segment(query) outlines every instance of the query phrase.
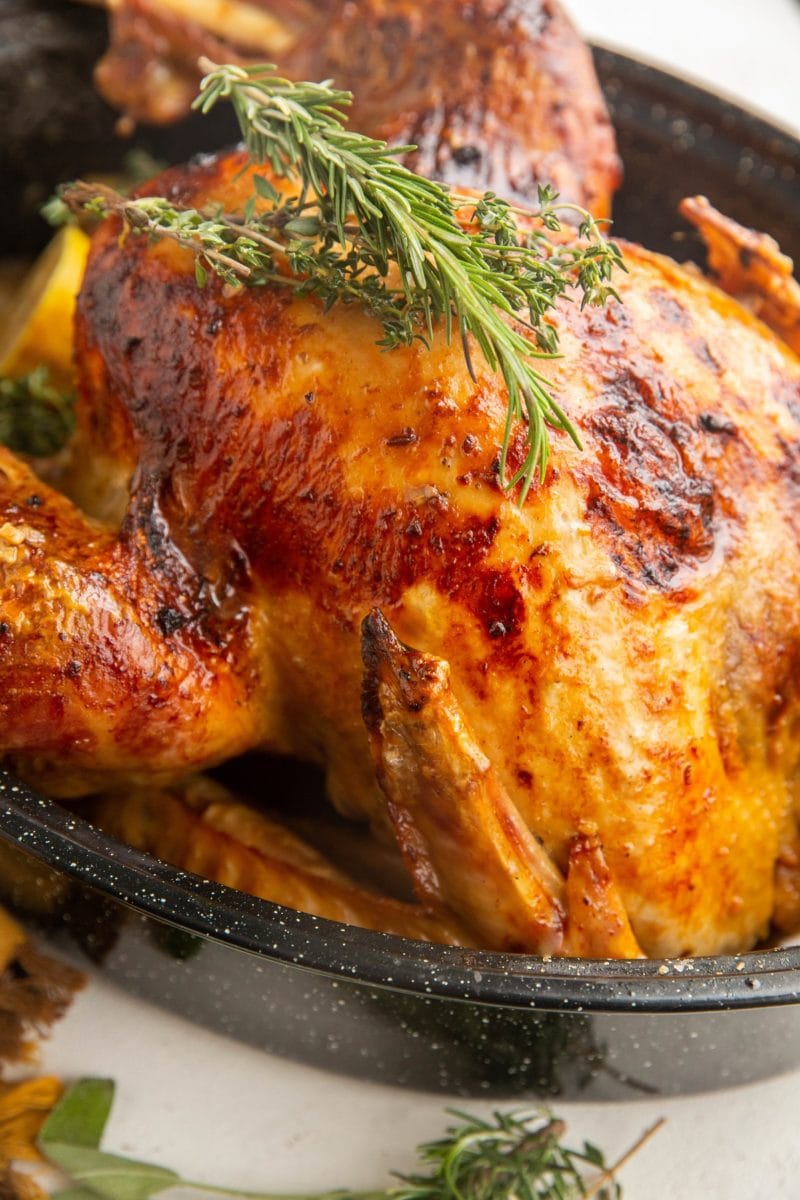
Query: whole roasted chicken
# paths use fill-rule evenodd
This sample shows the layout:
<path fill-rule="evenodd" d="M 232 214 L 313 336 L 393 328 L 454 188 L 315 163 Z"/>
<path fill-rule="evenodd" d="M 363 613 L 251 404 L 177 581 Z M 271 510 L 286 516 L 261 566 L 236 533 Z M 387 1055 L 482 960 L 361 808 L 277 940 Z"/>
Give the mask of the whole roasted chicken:
<path fill-rule="evenodd" d="M 599 311 L 564 302 L 556 314 L 562 357 L 550 367 L 554 393 L 579 430 L 583 448 L 554 433 L 551 468 L 520 507 L 497 476 L 507 399 L 498 377 L 437 334 L 431 346 L 378 350 L 374 321 L 352 306 L 330 309 L 279 288 L 229 289 L 217 278 L 198 288 L 189 250 L 129 236 L 111 219 L 96 232 L 76 317 L 80 403 L 73 504 L 6 450 L 0 456 L 0 751 L 16 771 L 62 798 L 126 786 L 171 792 L 187 775 L 250 748 L 265 748 L 321 762 L 336 808 L 396 838 L 422 904 L 418 933 L 504 949 L 596 955 L 679 955 L 742 949 L 764 934 L 774 913 L 786 924 L 797 917 L 800 589 L 797 446 L 800 442 L 800 359 L 757 319 L 703 278 L 637 246 L 626 246 L 620 300 Z M 252 187 L 240 153 L 170 170 L 150 187 L 178 204 L 240 208 Z M 698 202 L 689 211 L 702 224 L 714 219 Z"/>

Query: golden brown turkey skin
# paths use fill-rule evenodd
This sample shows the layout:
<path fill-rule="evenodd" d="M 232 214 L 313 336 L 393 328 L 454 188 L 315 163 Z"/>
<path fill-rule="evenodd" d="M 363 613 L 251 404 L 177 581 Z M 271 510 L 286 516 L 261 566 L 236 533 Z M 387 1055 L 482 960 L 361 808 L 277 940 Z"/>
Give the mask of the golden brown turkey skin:
<path fill-rule="evenodd" d="M 198 89 L 200 54 L 219 62 L 273 62 L 292 79 L 332 79 L 337 87 L 353 91 L 352 127 L 397 145 L 415 144 L 419 150 L 405 160 L 420 173 L 452 184 L 492 190 L 505 197 L 535 204 L 538 183 L 552 184 L 565 198 L 606 216 L 621 173 L 610 122 L 588 50 L 556 0 L 440 0 L 432 5 L 413 0 L 293 0 L 279 4 L 263 0 L 226 0 L 122 0 L 111 11 L 111 47 L 97 68 L 97 82 L 105 97 L 137 119 L 160 123 L 185 115 Z"/>
<path fill-rule="evenodd" d="M 245 743 L 298 753 L 326 763 L 331 795 L 342 810 L 384 825 L 387 813 L 360 713 L 359 623 L 377 605 L 403 642 L 446 663 L 465 747 L 478 747 L 498 788 L 576 891 L 582 873 L 621 894 L 638 942 L 648 954 L 707 953 L 747 946 L 765 930 L 772 911 L 775 860 L 792 838 L 798 753 L 796 675 L 800 640 L 797 449 L 800 444 L 800 361 L 734 301 L 663 258 L 626 246 L 629 274 L 618 279 L 624 302 L 600 311 L 564 304 L 558 319 L 563 359 L 549 366 L 557 399 L 580 428 L 584 450 L 555 434 L 550 474 L 520 510 L 498 485 L 497 460 L 507 405 L 499 380 L 483 371 L 473 383 L 456 346 L 379 351 L 374 323 L 351 307 L 323 313 L 315 301 L 264 289 L 229 292 L 215 280 L 199 290 L 186 252 L 119 234 L 111 222 L 97 233 L 78 310 L 77 353 L 81 384 L 81 455 L 88 468 L 95 445 L 133 471 L 132 496 L 119 541 L 103 531 L 102 576 L 118 586 L 106 562 L 124 562 L 124 589 L 148 598 L 137 620 L 168 669 L 192 654 L 209 672 L 188 676 L 176 697 L 194 697 L 205 721 L 195 744 L 148 720 L 137 683 L 135 707 L 100 714 L 64 673 L 58 611 L 34 578 L 0 646 L 0 728 L 18 769 L 35 779 L 40 754 L 68 775 L 84 765 L 117 780 L 141 741 L 140 770 L 169 775 L 239 751 Z M 234 156 L 167 173 L 160 186 L 178 202 L 239 204 L 250 186 Z M 97 568 L 94 546 L 71 509 L 76 593 Z M 28 682 L 29 633 L 48 611 L 40 654 L 55 669 Z M 5 477 L 0 476 L 7 521 L 33 523 L 60 546 L 61 516 L 46 530 L 40 512 L 9 508 Z M 177 589 L 184 623 L 158 628 L 154 606 Z M 25 708 L 47 687 L 51 716 L 31 729 Z M 103 609 L 90 604 L 81 634 L 89 646 Z M 73 731 L 86 725 L 96 740 L 85 752 Z M 127 654 L 138 634 L 134 618 L 119 647 Z M 576 923 L 573 944 L 595 946 Z M 174 560 L 184 565 L 180 587 L 171 574 Z M 435 754 L 425 765 L 437 787 Z M 427 850 L 437 854 L 434 820 Z"/>
<path fill-rule="evenodd" d="M 108 782 L 110 777 L 151 782 L 185 773 L 187 761 L 215 761 L 230 754 L 233 744 L 245 749 L 257 735 L 259 677 L 247 666 L 248 627 L 233 605 L 206 621 L 198 616 L 211 608 L 204 584 L 160 533 L 155 520 L 144 530 L 127 521 L 120 537 L 87 519 L 62 496 L 42 484 L 25 465 L 0 446 L 0 718 L 3 753 L 12 759 L 20 752 L 27 772 L 58 796 L 78 795 Z"/>

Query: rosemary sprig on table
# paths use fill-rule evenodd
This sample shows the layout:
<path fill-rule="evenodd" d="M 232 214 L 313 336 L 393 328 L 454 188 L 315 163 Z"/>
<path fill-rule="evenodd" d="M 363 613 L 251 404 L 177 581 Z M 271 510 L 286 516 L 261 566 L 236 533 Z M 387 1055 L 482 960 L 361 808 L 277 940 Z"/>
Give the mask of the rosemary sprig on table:
<path fill-rule="evenodd" d="M 343 1189 L 303 1195 L 262 1194 L 209 1186 L 182 1179 L 173 1170 L 105 1152 L 99 1148 L 113 1099 L 114 1085 L 110 1080 L 83 1079 L 71 1087 L 42 1128 L 38 1142 L 43 1154 L 69 1176 L 70 1187 L 59 1195 L 64 1200 L 144 1200 L 170 1188 L 263 1200 L 508 1200 L 515 1197 L 521 1200 L 616 1200 L 623 1194 L 614 1174 L 664 1122 L 651 1126 L 615 1166 L 608 1167 L 600 1150 L 586 1142 L 579 1151 L 562 1146 L 564 1124 L 542 1110 L 513 1114 L 495 1113 L 491 1121 L 455 1112 L 459 1124 L 448 1129 L 443 1138 L 419 1147 L 421 1173 L 396 1176 L 399 1182 L 385 1189 L 361 1192 Z M 593 1178 L 586 1182 L 583 1172 L 593 1171 Z"/>
<path fill-rule="evenodd" d="M 418 176 L 396 160 L 411 147 L 392 147 L 346 128 L 343 112 L 352 96 L 325 83 L 293 83 L 274 75 L 272 66 L 220 66 L 204 61 L 207 72 L 194 106 L 205 114 L 221 100 L 231 101 L 252 163 L 268 164 L 273 177 L 294 177 L 299 184 L 292 194 L 281 194 L 266 175 L 254 176 L 255 191 L 242 213 L 185 210 L 158 196 L 130 200 L 95 185 L 68 185 L 60 191 L 61 204 L 77 212 L 117 213 L 131 229 L 155 239 L 168 237 L 195 251 L 200 284 L 212 270 L 229 283 L 255 285 L 273 282 L 318 295 L 324 304 L 359 302 L 383 324 L 381 345 L 389 349 L 420 339 L 428 344 L 436 327 L 443 326 L 448 340 L 458 335 L 471 373 L 471 341 L 476 344 L 492 370 L 501 372 L 509 396 L 499 476 L 507 489 L 521 483 L 520 504 L 537 476 L 544 477 L 549 453 L 548 425 L 563 430 L 579 445 L 577 432 L 533 362 L 557 354 L 557 332 L 547 318 L 560 298 L 573 286 L 581 293 L 581 304 L 601 305 L 616 294 L 610 280 L 615 267 L 623 265 L 618 247 L 604 239 L 590 213 L 559 202 L 551 188 L 540 187 L 538 209 L 524 214 L 490 192 L 478 198 L 451 193 L 445 186 Z M 525 460 L 508 478 L 508 456 L 516 423 L 526 422 Z M 570 207 L 579 216 L 578 240 L 551 239 L 561 228 L 559 213 Z"/>

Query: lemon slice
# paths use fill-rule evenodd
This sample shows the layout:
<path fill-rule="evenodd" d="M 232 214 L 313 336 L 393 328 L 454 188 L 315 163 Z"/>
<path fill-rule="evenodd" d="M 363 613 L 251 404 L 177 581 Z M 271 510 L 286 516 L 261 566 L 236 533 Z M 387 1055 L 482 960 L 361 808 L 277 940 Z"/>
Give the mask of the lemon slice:
<path fill-rule="evenodd" d="M 73 387 L 72 347 L 73 343 L 73 317 L 76 297 L 82 281 L 90 240 L 79 228 L 70 225 L 61 229 L 48 245 L 25 278 L 13 303 L 11 320 L 4 330 L 0 331 L 0 375 L 14 378 L 25 374 L 41 364 L 49 369 L 51 386 L 67 390 Z"/>

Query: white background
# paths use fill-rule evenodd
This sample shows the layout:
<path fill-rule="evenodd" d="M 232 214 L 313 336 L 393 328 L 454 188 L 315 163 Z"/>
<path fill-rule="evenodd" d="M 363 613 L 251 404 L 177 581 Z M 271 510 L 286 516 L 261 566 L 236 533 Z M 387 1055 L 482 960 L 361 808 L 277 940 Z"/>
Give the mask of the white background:
<path fill-rule="evenodd" d="M 108 1148 L 161 1162 L 199 1179 L 253 1189 L 324 1190 L 339 1185 L 366 1187 L 384 1184 L 389 1168 L 411 1166 L 413 1145 L 440 1132 L 446 1100 L 350 1081 L 258 1053 L 195 1028 L 118 991 L 96 976 L 44 1052 L 43 1067 L 73 1076 L 90 1073 L 115 1077 L 119 1094 L 107 1140 Z M 614 1159 L 656 1116 L 665 1115 L 668 1124 L 623 1173 L 626 1200 L 716 1200 L 750 1200 L 758 1195 L 777 1200 L 800 1197 L 800 1072 L 749 1088 L 684 1099 L 607 1105 L 559 1104 L 575 1143 L 589 1136 Z M 800 3 L 795 0 L 592 0 L 572 0 L 571 11 L 587 35 L 642 54 L 741 98 L 788 125 L 800 130 Z"/>
<path fill-rule="evenodd" d="M 563 0 L 586 37 L 625 49 L 739 99 L 793 128 L 800 130 L 800 0 L 602 0 Z"/>

